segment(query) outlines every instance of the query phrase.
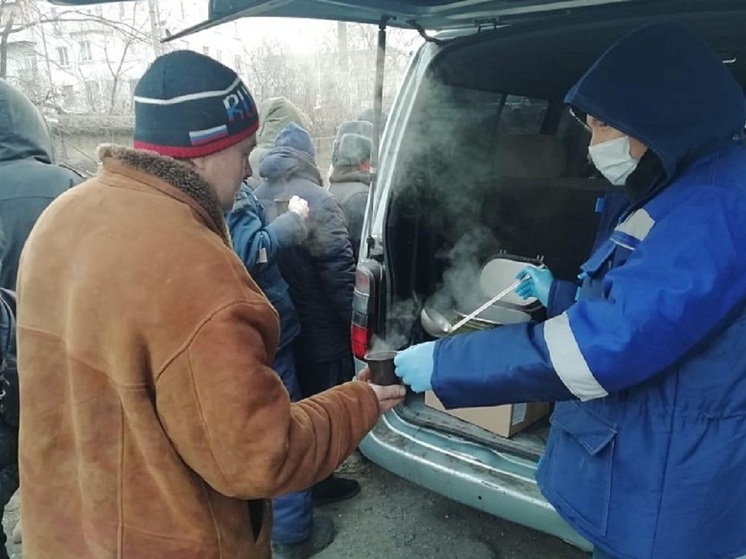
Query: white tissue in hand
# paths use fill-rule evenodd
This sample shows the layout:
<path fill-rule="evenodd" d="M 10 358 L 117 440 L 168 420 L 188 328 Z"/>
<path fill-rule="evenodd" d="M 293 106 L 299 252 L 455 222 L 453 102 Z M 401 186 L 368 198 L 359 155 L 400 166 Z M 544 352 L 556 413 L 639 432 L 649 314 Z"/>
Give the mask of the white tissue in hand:
<path fill-rule="evenodd" d="M 288 210 L 297 214 L 303 219 L 308 218 L 309 209 L 308 204 L 306 200 L 297 196 L 292 196 L 288 204 Z"/>

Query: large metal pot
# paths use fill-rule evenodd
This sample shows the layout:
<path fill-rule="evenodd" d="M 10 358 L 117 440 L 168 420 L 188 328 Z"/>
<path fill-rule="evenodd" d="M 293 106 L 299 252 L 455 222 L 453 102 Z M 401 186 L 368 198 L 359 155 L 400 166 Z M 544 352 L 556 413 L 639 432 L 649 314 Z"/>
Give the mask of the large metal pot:
<path fill-rule="evenodd" d="M 463 333 L 471 331 L 478 331 L 492 328 L 508 324 L 513 324 L 527 322 L 531 320 L 531 316 L 527 313 L 517 310 L 509 308 L 497 306 L 492 306 L 457 330 L 452 333 L 454 334 Z M 459 319 L 463 318 L 470 313 L 457 310 L 454 312 Z"/>

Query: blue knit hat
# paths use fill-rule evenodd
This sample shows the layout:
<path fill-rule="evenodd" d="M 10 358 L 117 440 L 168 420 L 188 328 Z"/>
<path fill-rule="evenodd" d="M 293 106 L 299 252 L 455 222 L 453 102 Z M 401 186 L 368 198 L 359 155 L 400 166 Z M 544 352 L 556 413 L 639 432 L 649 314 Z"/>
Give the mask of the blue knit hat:
<path fill-rule="evenodd" d="M 157 58 L 142 76 L 134 92 L 135 112 L 134 147 L 177 158 L 188 158 L 204 156 L 223 150 L 254 134 L 259 126 L 258 114 L 251 94 L 235 72 L 217 61 L 196 52 L 182 50 L 168 53 Z"/>
<path fill-rule="evenodd" d="M 300 126 L 291 121 L 276 137 L 274 143 L 274 148 L 287 148 L 292 149 L 308 157 L 313 163 L 315 160 L 315 147 L 309 133 Z"/>

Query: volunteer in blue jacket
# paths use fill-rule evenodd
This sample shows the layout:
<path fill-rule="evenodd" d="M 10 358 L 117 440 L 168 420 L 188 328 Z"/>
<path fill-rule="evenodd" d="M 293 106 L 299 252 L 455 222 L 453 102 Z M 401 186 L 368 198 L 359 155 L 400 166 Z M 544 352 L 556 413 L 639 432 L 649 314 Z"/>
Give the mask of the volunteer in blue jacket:
<path fill-rule="evenodd" d="M 561 515 L 596 546 L 596 557 L 675 559 L 735 558 L 746 553 L 746 305 L 746 149 L 743 138 L 746 104 L 742 90 L 714 51 L 690 30 L 677 24 L 663 23 L 644 27 L 623 38 L 602 55 L 566 96 L 566 102 L 585 118 L 592 134 L 589 152 L 594 163 L 612 184 L 627 188 L 629 205 L 583 266 L 576 300 L 558 301 L 569 292 L 547 274 L 534 275 L 530 292 L 541 295 L 551 315 L 544 323 L 513 325 L 416 345 L 397 356 L 397 372 L 416 392 L 431 388 L 448 408 L 497 405 L 513 402 L 557 400 L 549 441 L 536 476 L 542 491 Z"/>

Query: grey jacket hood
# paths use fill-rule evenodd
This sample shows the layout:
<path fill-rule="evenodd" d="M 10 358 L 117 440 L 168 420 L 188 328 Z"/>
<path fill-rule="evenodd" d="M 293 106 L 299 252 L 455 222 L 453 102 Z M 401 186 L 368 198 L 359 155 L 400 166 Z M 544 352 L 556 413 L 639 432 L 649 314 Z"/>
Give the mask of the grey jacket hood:
<path fill-rule="evenodd" d="M 257 171 L 262 160 L 273 147 L 276 138 L 282 130 L 292 123 L 296 124 L 307 131 L 310 131 L 310 122 L 308 118 L 301 110 L 285 97 L 267 98 L 259 107 L 260 126 L 256 135 L 257 145 L 249 157 L 251 168 Z"/>
<path fill-rule="evenodd" d="M 33 105 L 29 99 L 5 80 L 0 79 L 0 163 L 29 159 L 33 159 L 43 163 L 53 163 L 53 146 L 48 127 L 40 111 Z"/>

